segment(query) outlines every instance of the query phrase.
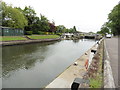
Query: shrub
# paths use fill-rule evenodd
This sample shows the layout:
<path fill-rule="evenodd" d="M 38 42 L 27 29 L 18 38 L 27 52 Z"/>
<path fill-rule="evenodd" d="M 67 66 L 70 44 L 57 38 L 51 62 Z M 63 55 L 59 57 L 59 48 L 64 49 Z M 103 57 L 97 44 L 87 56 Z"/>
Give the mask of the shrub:
<path fill-rule="evenodd" d="M 57 35 L 61 36 L 62 34 L 63 33 L 58 33 L 55 35 Z"/>
<path fill-rule="evenodd" d="M 44 32 L 38 31 L 39 36 L 40 35 L 44 35 L 46 33 Z"/>
<path fill-rule="evenodd" d="M 32 31 L 26 31 L 26 35 L 32 35 Z"/>
<path fill-rule="evenodd" d="M 45 32 L 46 35 L 50 34 L 48 33 L 50 32 Z"/>
<path fill-rule="evenodd" d="M 54 35 L 56 33 L 52 32 L 49 32 L 50 35 Z"/>

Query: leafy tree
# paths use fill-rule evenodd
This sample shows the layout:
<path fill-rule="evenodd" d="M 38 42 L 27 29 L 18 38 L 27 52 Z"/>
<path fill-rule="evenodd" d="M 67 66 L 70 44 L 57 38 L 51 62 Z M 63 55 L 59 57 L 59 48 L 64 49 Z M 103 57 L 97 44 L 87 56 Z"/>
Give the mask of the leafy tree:
<path fill-rule="evenodd" d="M 54 23 L 49 23 L 49 28 L 50 26 L 49 32 L 55 32 L 56 30 L 56 25 L 55 27 Z"/>
<path fill-rule="evenodd" d="M 116 5 L 111 12 L 112 13 L 109 13 L 108 17 L 109 21 L 108 22 L 108 26 L 111 30 L 111 32 L 115 35 L 120 35 L 120 3 Z"/>
<path fill-rule="evenodd" d="M 75 25 L 73 28 L 73 33 L 75 33 L 77 31 Z"/>
<path fill-rule="evenodd" d="M 26 6 L 23 10 L 20 8 L 16 8 L 18 9 L 23 13 L 28 21 L 28 26 L 25 27 L 25 31 L 32 31 L 34 35 L 35 34 L 39 34 L 39 32 L 42 32 L 40 31 L 45 32 L 51 31 L 49 32 L 52 32 L 56 30 L 54 29 L 53 31 L 54 26 L 51 22 L 50 24 L 49 21 L 45 16 L 41 14 L 40 17 L 40 18 L 36 16 L 35 10 L 31 7 L 30 6 L 28 7 Z"/>
<path fill-rule="evenodd" d="M 61 33 L 65 33 L 66 31 L 66 27 L 64 25 L 60 25 L 56 27 L 57 31 L 57 32 Z"/>
<path fill-rule="evenodd" d="M 28 26 L 25 27 L 25 31 L 33 31 L 33 33 L 37 33 L 36 28 L 37 23 L 38 24 L 39 19 L 36 15 L 35 11 L 32 7 L 28 6 L 27 8 L 27 6 L 22 10 L 19 8 L 18 8 L 25 16 L 28 21 Z"/>
<path fill-rule="evenodd" d="M 71 33 L 77 33 L 79 31 L 77 31 L 75 26 L 72 28 L 68 29 L 68 32 Z"/>
<path fill-rule="evenodd" d="M 19 28 L 24 29 L 25 25 L 26 27 L 28 23 L 24 15 L 23 16 L 23 12 L 22 14 L 18 9 L 14 8 L 11 8 L 13 7 L 8 5 L 4 2 L 2 2 L 2 12 L 1 10 L 2 14 L 2 26 L 11 27 L 15 28 Z"/>
<path fill-rule="evenodd" d="M 107 33 L 110 34 L 110 31 L 107 25 L 108 25 L 107 21 L 106 23 L 102 25 L 101 30 L 101 31 L 96 32 L 99 34 L 106 35 Z"/>
<path fill-rule="evenodd" d="M 30 6 L 28 7 L 26 6 L 23 11 L 24 14 L 28 20 L 28 25 L 34 24 L 36 21 L 35 19 L 36 15 L 35 10 L 31 7 Z"/>
<path fill-rule="evenodd" d="M 75 25 L 73 28 L 67 29 L 64 25 L 60 25 L 56 27 L 57 31 L 57 32 L 64 33 L 76 33 L 77 31 Z"/>
<path fill-rule="evenodd" d="M 41 23 L 39 17 L 35 17 L 36 21 L 36 23 L 34 24 L 32 24 L 31 29 L 32 27 L 33 34 L 39 34 L 39 31 L 41 31 Z"/>
<path fill-rule="evenodd" d="M 105 35 L 106 33 L 110 33 L 114 35 L 120 35 L 120 3 L 118 4 L 117 4 L 109 14 L 108 17 L 108 22 L 107 22 L 101 27 L 101 31 L 96 32 L 98 33 L 103 34 Z"/>
<path fill-rule="evenodd" d="M 72 28 L 68 29 L 69 34 L 70 33 L 73 33 L 75 31 L 73 30 L 75 29 Z"/>
<path fill-rule="evenodd" d="M 48 32 L 50 30 L 49 21 L 45 16 L 41 14 L 40 17 L 40 23 L 41 31 L 46 32 Z"/>
<path fill-rule="evenodd" d="M 15 7 L 22 13 L 23 13 L 28 21 L 28 26 L 25 27 L 25 33 L 26 35 L 28 31 L 32 31 L 33 34 L 38 34 L 40 30 L 40 20 L 38 16 L 37 18 L 35 11 L 32 7 L 28 6 L 29 7 L 26 6 L 23 10 L 19 7 Z"/>

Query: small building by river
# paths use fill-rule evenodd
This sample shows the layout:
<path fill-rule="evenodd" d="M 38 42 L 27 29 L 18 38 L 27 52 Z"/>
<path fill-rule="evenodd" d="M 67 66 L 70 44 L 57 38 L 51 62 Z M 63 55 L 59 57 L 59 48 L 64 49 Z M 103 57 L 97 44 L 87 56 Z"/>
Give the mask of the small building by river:
<path fill-rule="evenodd" d="M 1 27 L 0 30 L 0 36 L 23 36 L 24 34 L 24 30 L 17 28 L 4 27 Z"/>

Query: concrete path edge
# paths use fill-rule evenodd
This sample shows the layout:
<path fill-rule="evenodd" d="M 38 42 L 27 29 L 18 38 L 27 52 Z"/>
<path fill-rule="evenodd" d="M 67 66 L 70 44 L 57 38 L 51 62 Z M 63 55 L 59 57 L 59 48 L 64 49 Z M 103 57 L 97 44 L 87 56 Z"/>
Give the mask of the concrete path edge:
<path fill-rule="evenodd" d="M 109 59 L 110 59 L 109 56 L 106 46 L 105 39 L 104 40 L 104 50 L 106 58 L 105 57 L 104 64 L 104 88 L 115 88 L 115 84 L 114 81 L 111 67 Z"/>

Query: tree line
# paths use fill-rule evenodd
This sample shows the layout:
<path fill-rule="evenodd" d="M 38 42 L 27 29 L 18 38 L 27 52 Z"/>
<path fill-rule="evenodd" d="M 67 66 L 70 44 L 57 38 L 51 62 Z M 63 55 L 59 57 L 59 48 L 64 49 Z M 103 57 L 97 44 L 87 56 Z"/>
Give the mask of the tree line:
<path fill-rule="evenodd" d="M 0 3 L 2 4 L 2 10 L 1 8 L 0 13 L 2 13 L 2 26 L 6 27 L 17 28 L 23 29 L 25 30 L 25 34 L 39 34 L 54 33 L 66 33 L 70 32 L 68 33 L 73 33 L 77 32 L 75 25 L 74 27 L 69 29 L 67 28 L 63 25 L 61 25 L 55 26 L 55 22 L 54 21 L 50 22 L 47 17 L 43 16 L 45 15 L 40 14 L 40 17 L 37 16 L 35 10 L 30 6 L 26 6 L 24 7 L 26 8 L 22 9 L 19 7 L 13 7 L 12 5 L 8 5 L 4 2 Z"/>
<path fill-rule="evenodd" d="M 108 22 L 106 22 L 102 25 L 101 30 L 96 33 L 99 33 L 105 35 L 108 33 L 109 34 L 113 34 L 114 36 L 119 35 L 120 35 L 120 1 L 111 11 L 108 15 Z"/>

